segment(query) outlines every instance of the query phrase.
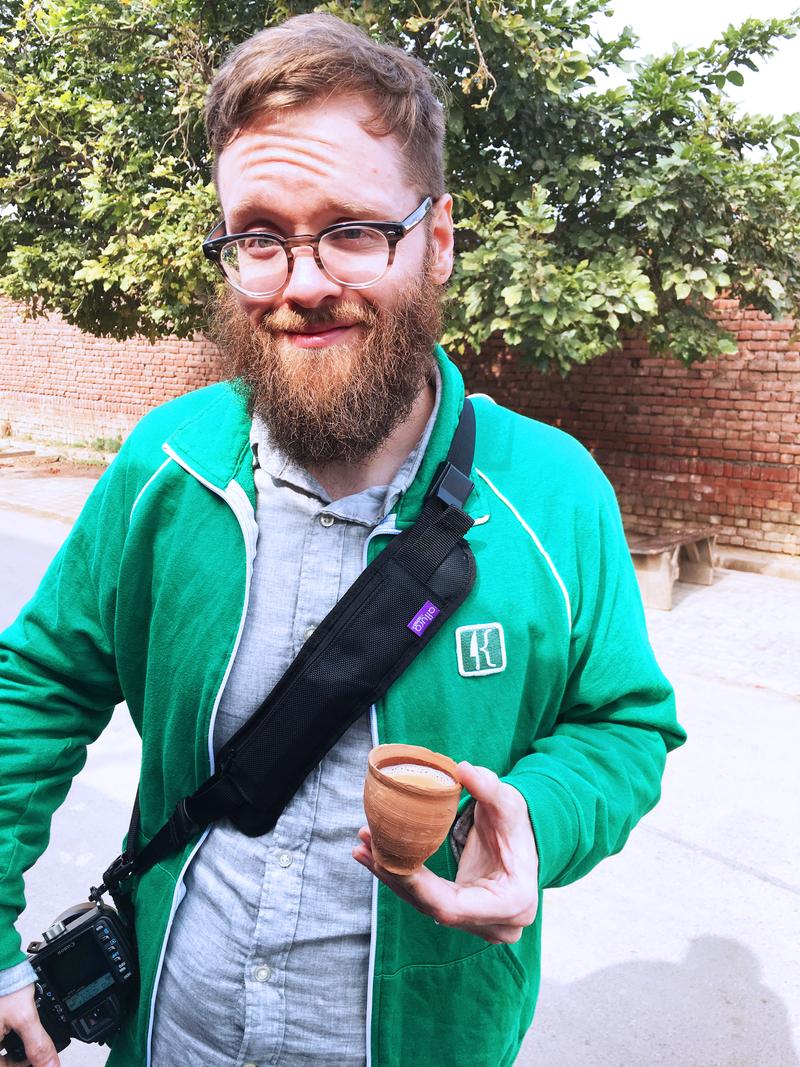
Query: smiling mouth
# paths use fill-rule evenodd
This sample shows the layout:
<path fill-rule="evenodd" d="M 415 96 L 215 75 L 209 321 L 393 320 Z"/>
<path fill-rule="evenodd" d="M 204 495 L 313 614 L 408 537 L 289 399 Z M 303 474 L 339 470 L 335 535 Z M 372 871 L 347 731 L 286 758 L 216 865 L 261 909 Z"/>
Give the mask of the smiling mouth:
<path fill-rule="evenodd" d="M 323 347 L 341 340 L 347 332 L 361 325 L 360 323 L 329 323 L 310 326 L 300 331 L 283 331 L 284 336 L 294 344 L 300 347 Z"/>

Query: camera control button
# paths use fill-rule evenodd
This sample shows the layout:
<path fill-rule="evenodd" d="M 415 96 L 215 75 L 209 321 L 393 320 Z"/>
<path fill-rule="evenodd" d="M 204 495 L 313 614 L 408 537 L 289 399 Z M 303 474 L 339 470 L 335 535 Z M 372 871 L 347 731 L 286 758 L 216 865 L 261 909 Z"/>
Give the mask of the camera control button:
<path fill-rule="evenodd" d="M 260 965 L 254 969 L 253 976 L 256 981 L 262 983 L 267 981 L 271 977 L 272 969 L 266 965 Z"/>
<path fill-rule="evenodd" d="M 51 942 L 54 940 L 66 931 L 66 925 L 62 922 L 58 921 L 45 931 L 43 935 L 45 942 Z"/>

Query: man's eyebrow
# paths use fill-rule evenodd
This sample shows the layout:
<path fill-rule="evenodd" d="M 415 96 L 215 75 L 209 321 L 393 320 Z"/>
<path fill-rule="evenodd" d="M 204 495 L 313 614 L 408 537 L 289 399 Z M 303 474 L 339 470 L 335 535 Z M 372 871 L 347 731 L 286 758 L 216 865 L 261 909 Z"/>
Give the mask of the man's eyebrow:
<path fill-rule="evenodd" d="M 329 202 L 323 205 L 324 210 L 335 216 L 355 220 L 386 221 L 394 221 L 387 213 L 385 208 L 378 208 L 361 203 L 337 200 Z M 262 219 L 272 221 L 277 221 L 276 217 L 280 217 L 280 212 L 277 206 L 271 206 L 260 200 L 253 198 L 246 198 L 232 207 L 229 218 L 237 220 L 248 218 Z"/>

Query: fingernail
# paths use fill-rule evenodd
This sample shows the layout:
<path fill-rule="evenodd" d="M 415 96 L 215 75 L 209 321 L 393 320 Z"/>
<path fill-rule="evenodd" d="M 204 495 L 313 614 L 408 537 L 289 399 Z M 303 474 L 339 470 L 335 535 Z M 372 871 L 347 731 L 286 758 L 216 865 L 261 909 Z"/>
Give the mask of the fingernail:
<path fill-rule="evenodd" d="M 59 1067 L 59 1062 L 57 1059 L 53 1058 L 44 1065 L 44 1067 Z"/>

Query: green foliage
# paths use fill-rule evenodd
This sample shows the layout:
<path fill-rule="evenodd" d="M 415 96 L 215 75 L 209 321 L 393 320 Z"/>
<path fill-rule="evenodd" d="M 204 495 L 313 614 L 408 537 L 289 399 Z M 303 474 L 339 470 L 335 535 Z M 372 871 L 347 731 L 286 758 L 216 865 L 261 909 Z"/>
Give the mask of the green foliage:
<path fill-rule="evenodd" d="M 113 453 L 119 452 L 123 443 L 121 436 L 116 436 L 95 438 L 89 445 L 94 451 Z"/>
<path fill-rule="evenodd" d="M 643 330 L 655 347 L 688 361 L 731 350 L 733 342 L 712 319 L 711 302 L 725 290 L 776 317 L 800 314 L 800 115 L 779 119 L 739 115 L 726 95 L 727 85 L 738 85 L 800 27 L 800 17 L 746 22 L 703 49 L 677 49 L 628 69 L 623 56 L 635 41 L 629 31 L 607 40 L 598 28 L 610 0 L 530 0 L 524 4 L 490 0 L 334 2 L 316 4 L 412 50 L 439 73 L 449 100 L 448 164 L 457 208 L 459 253 L 446 341 L 459 352 L 475 351 L 495 332 L 538 364 L 568 368 L 618 346 L 624 331 Z M 54 308 L 83 330 L 116 336 L 190 335 L 203 326 L 205 301 L 216 280 L 198 248 L 218 213 L 202 129 L 202 105 L 213 71 L 233 45 L 287 15 L 315 9 L 312 3 L 202 0 L 0 0 L 0 193 L 7 207 L 0 212 L 1 291 L 37 312 Z"/>

